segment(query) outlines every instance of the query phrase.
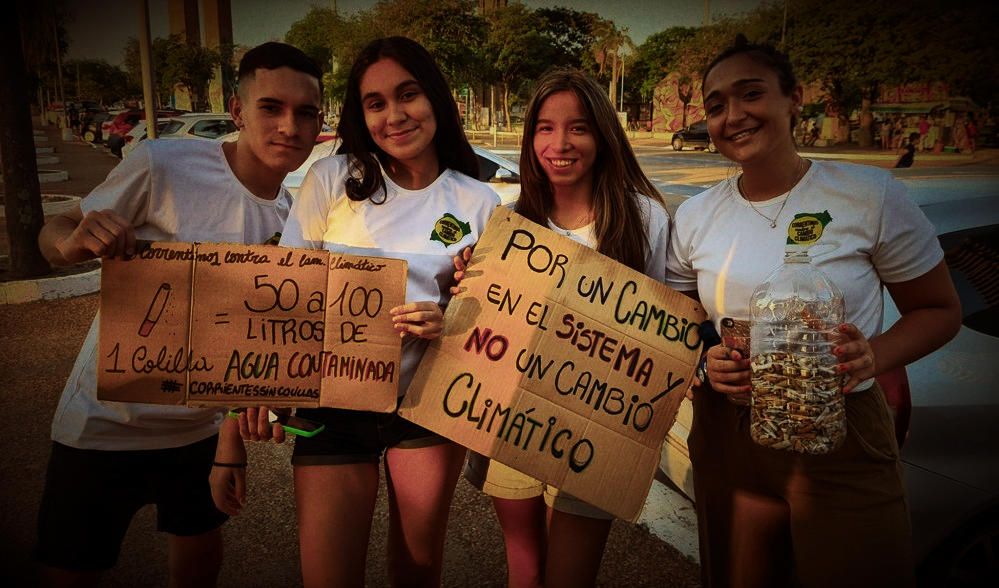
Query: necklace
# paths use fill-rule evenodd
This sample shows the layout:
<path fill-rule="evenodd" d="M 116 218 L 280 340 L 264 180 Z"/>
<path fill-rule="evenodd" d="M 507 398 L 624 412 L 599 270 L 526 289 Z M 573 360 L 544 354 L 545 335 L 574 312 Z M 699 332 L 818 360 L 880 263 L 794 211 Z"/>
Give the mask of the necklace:
<path fill-rule="evenodd" d="M 742 185 L 742 175 L 740 175 L 737 181 L 737 188 L 740 193 L 746 200 L 749 204 L 751 208 L 755 213 L 768 221 L 771 229 L 777 228 L 777 221 L 791 196 L 791 193 L 798 182 L 803 178 L 804 174 L 801 169 L 802 165 L 806 161 L 802 158 L 799 158 L 799 162 L 796 169 L 795 177 L 776 215 L 772 218 L 762 213 L 746 195 Z"/>

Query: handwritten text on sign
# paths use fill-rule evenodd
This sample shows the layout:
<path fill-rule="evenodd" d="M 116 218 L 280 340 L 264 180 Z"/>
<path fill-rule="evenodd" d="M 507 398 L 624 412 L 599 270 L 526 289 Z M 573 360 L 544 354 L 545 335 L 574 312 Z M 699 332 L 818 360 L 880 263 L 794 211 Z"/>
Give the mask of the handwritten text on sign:
<path fill-rule="evenodd" d="M 360 410 L 392 411 L 397 400 L 400 342 L 387 311 L 405 300 L 406 263 L 399 260 L 338 255 L 314 250 L 222 244 L 154 243 L 130 260 L 107 260 L 102 271 L 101 357 L 98 368 L 99 398 L 109 400 L 198 405 L 335 406 Z"/>
<path fill-rule="evenodd" d="M 555 486 L 620 517 L 631 520 L 638 515 L 658 464 L 660 448 L 695 368 L 700 349 L 698 326 L 704 315 L 697 303 L 655 281 L 509 211 L 498 209 L 483 234 L 461 286 L 467 290 L 453 299 L 445 316 L 443 337 L 429 347 L 400 410 L 403 416 L 475 450 Z"/>

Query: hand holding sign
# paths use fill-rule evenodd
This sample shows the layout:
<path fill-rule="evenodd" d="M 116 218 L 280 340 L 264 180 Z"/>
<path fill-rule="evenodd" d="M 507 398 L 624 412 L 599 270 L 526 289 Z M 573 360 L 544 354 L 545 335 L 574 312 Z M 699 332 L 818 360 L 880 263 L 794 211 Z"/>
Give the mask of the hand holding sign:
<path fill-rule="evenodd" d="M 424 301 L 402 305 L 391 309 L 391 313 L 394 327 L 399 333 L 400 337 L 404 337 L 408 334 L 430 340 L 435 339 L 440 335 L 443 325 L 443 312 L 438 304 L 428 301 Z"/>
<path fill-rule="evenodd" d="M 455 268 L 454 277 L 456 284 L 450 288 L 451 295 L 457 295 L 466 290 L 460 286 L 460 282 L 464 279 L 467 267 L 473 252 L 473 247 L 465 247 L 459 254 L 453 257 L 453 263 Z"/>
<path fill-rule="evenodd" d="M 111 210 L 92 211 L 84 215 L 69 237 L 59 242 L 56 246 L 63 258 L 69 261 L 81 261 L 91 256 L 100 257 L 122 257 L 131 256 L 135 250 L 135 236 L 134 229 L 128 220 Z"/>

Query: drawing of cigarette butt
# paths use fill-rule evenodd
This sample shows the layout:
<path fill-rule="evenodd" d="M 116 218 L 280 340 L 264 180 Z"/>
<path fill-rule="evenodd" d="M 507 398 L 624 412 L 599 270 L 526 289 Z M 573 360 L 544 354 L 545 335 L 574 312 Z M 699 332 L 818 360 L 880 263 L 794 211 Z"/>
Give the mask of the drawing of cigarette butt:
<path fill-rule="evenodd" d="M 171 291 L 171 286 L 167 283 L 161 284 L 153 298 L 138 332 L 141 337 L 148 337 L 160 318 L 162 314 Z"/>

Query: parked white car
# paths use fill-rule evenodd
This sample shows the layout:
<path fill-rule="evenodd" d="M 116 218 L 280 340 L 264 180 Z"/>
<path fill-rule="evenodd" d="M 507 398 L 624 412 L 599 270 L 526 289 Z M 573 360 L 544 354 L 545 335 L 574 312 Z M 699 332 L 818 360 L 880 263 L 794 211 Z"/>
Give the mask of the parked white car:
<path fill-rule="evenodd" d="M 228 113 L 192 113 L 157 121 L 158 138 L 169 139 L 187 139 L 216 140 L 237 130 L 236 126 Z M 136 145 L 147 137 L 147 129 L 145 121 L 139 121 L 124 138 L 126 142 L 122 149 L 122 158 L 126 157 L 134 149 Z"/>

